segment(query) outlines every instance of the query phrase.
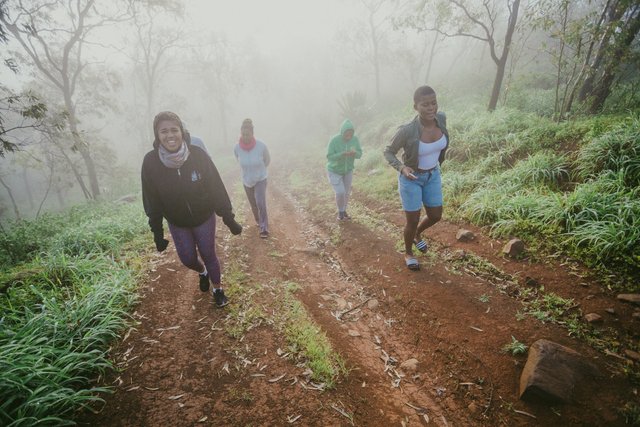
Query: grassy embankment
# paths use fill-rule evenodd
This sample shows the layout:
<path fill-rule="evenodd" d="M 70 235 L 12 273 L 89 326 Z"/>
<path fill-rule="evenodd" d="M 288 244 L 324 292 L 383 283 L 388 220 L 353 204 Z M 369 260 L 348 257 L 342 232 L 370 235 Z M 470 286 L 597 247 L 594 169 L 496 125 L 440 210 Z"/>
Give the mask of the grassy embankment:
<path fill-rule="evenodd" d="M 136 284 L 143 267 L 144 248 L 152 247 L 140 204 L 122 205 L 103 203 L 77 207 L 61 214 L 44 216 L 37 220 L 16 223 L 0 236 L 0 374 L 0 425 L 23 426 L 39 424 L 71 425 L 76 410 L 100 399 L 100 393 L 109 391 L 96 385 L 95 379 L 113 365 L 108 359 L 109 345 L 131 320 L 127 313 L 136 301 Z"/>

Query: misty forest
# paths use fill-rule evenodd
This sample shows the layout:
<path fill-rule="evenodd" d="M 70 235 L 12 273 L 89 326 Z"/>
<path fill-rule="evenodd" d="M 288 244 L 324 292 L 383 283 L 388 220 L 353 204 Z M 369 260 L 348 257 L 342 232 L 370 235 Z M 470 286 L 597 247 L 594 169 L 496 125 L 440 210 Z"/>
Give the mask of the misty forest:
<path fill-rule="evenodd" d="M 365 426 L 640 426 L 640 2 L 632 0 L 0 0 L 0 425 L 173 426 Z"/>

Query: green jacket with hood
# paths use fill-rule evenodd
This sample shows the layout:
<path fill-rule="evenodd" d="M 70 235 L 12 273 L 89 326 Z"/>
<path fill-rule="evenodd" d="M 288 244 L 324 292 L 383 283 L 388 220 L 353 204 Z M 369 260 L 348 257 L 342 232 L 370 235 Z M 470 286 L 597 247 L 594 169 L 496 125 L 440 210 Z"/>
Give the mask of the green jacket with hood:
<path fill-rule="evenodd" d="M 349 141 L 345 140 L 343 135 L 348 130 L 354 130 L 354 126 L 349 119 L 345 119 L 341 126 L 340 133 L 332 137 L 328 145 L 327 154 L 327 170 L 340 175 L 345 175 L 349 172 L 353 171 L 354 167 L 354 160 L 362 157 L 362 150 L 358 139 L 355 133 Z M 355 156 L 345 156 L 342 154 L 349 151 L 355 151 Z"/>

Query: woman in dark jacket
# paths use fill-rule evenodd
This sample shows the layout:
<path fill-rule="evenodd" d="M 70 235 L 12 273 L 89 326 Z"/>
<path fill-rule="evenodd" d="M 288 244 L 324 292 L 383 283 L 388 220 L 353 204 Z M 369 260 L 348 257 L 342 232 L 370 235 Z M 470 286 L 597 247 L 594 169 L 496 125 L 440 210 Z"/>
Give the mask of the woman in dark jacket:
<path fill-rule="evenodd" d="M 230 200 L 219 173 L 209 156 L 200 148 L 191 144 L 180 118 L 174 113 L 166 111 L 156 115 L 153 122 L 154 136 L 153 150 L 147 153 L 143 161 L 141 174 L 143 203 L 156 246 L 157 250 L 163 252 L 169 243 L 164 237 L 163 218 L 167 220 L 169 228 L 181 262 L 187 267 L 199 273 L 200 290 L 204 292 L 209 291 L 209 282 L 214 284 L 213 294 L 216 305 L 222 307 L 229 302 L 221 286 L 221 277 L 220 264 L 215 251 L 216 214 L 222 218 L 224 223 L 234 235 L 241 234 L 242 226 L 235 221 Z"/>
<path fill-rule="evenodd" d="M 421 238 L 421 233 L 441 220 L 443 201 L 439 166 L 444 160 L 449 143 L 449 137 L 446 127 L 446 116 L 439 110 L 435 91 L 430 86 L 421 86 L 414 92 L 414 108 L 418 114 L 412 121 L 400 127 L 385 150 L 384 155 L 389 164 L 398 171 L 398 187 L 406 220 L 404 231 L 405 253 L 405 264 L 411 270 L 419 270 L 420 266 L 413 254 L 413 244 L 421 252 L 427 252 L 427 242 Z M 420 213 L 424 205 L 426 216 L 420 222 Z M 402 162 L 396 156 L 401 148 L 403 151 Z"/>

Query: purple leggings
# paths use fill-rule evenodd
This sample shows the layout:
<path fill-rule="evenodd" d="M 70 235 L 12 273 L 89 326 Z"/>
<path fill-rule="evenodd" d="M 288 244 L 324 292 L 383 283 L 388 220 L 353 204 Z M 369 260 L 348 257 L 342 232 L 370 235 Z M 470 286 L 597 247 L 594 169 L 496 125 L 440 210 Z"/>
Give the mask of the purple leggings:
<path fill-rule="evenodd" d="M 171 234 L 179 257 L 181 261 L 186 267 L 199 273 L 203 271 L 203 264 L 198 258 L 198 253 L 207 269 L 211 281 L 216 288 L 221 282 L 221 275 L 220 264 L 215 251 L 215 242 L 216 220 L 214 213 L 209 219 L 200 225 L 192 228 L 179 227 L 169 223 L 169 229 Z"/>

